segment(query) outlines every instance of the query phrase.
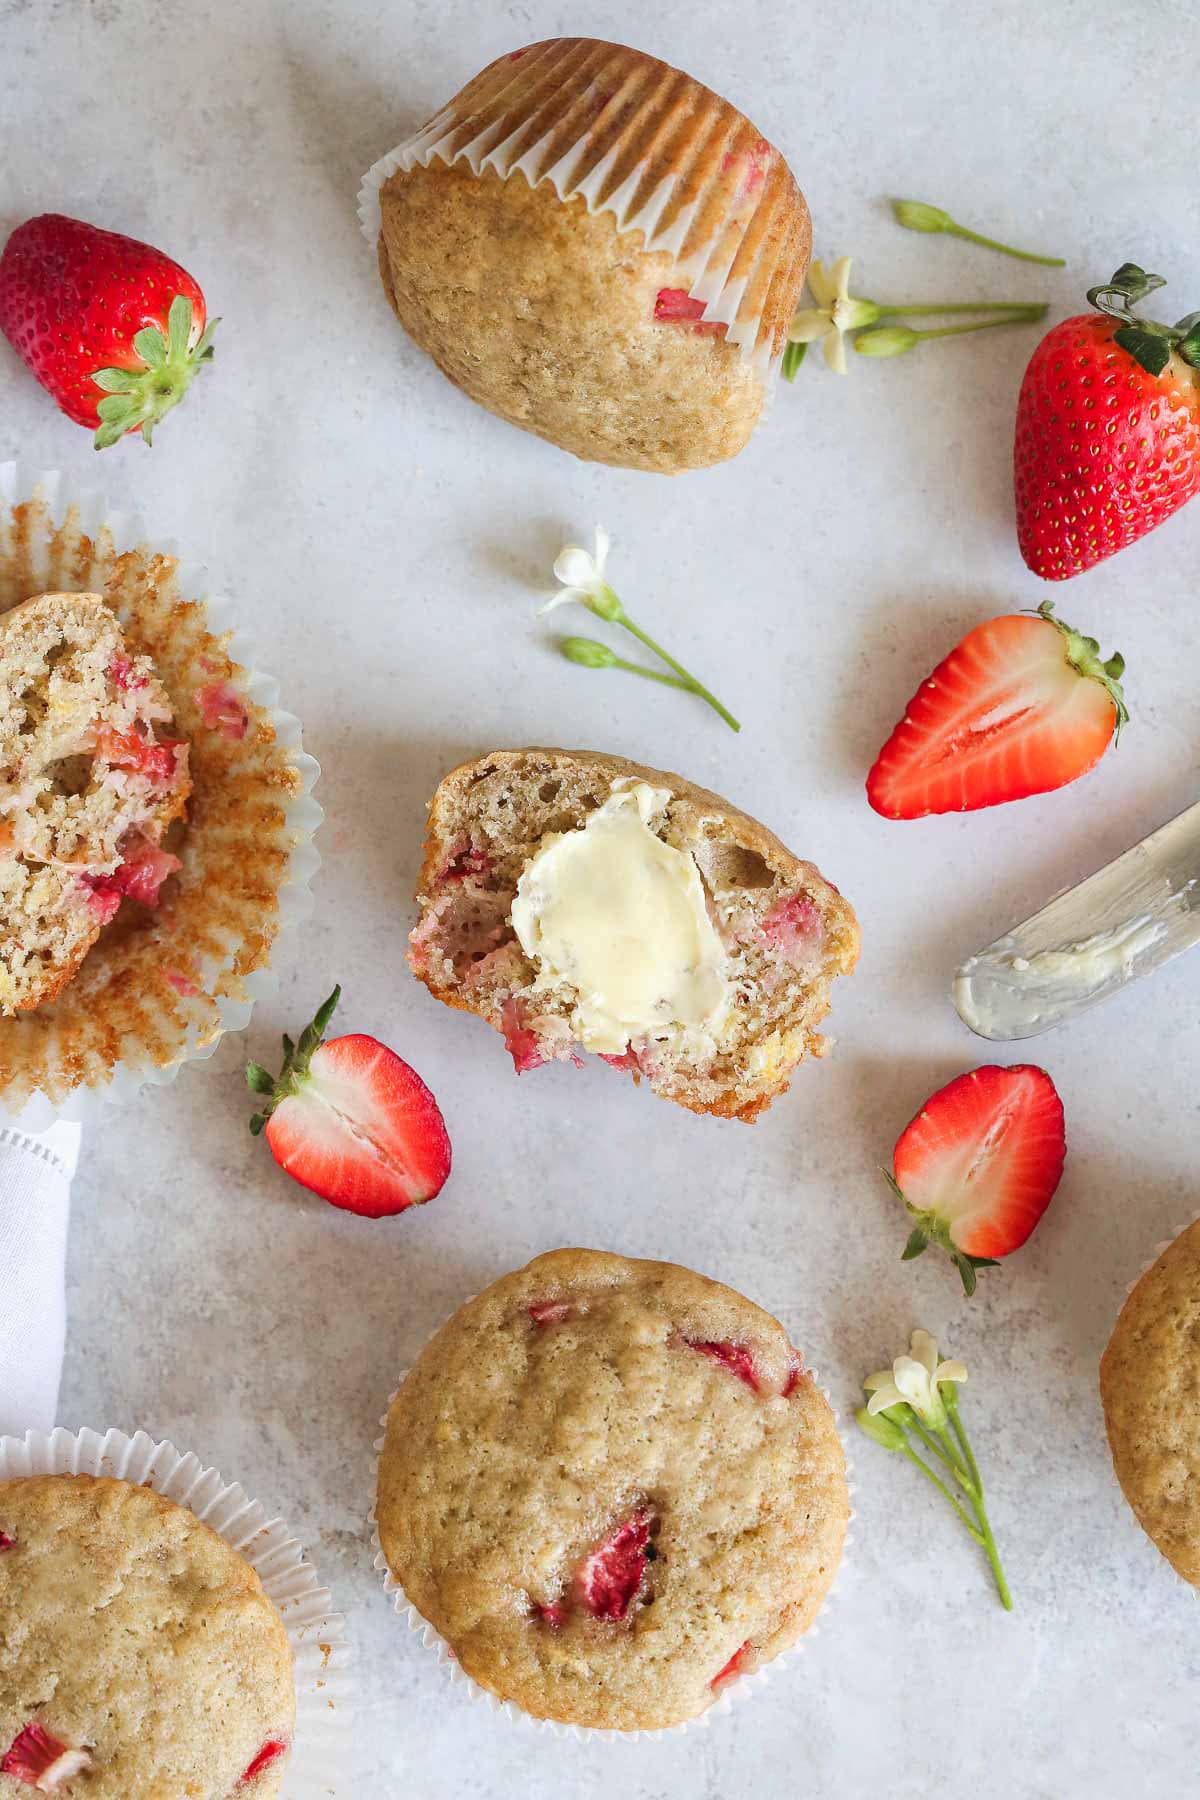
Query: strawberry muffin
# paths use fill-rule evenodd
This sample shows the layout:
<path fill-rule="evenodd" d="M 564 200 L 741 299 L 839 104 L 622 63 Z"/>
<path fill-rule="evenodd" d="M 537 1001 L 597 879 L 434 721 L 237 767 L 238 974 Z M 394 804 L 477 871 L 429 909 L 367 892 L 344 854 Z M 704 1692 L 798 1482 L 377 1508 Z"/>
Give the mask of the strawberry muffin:
<path fill-rule="evenodd" d="M 1140 1279 L 1125 1302 L 1103 1356 L 1100 1371 L 1101 1396 L 1114 1467 L 1123 1492 L 1145 1532 L 1178 1573 L 1194 1586 L 1200 1587 L 1200 1219 L 1179 1236 Z"/>
<path fill-rule="evenodd" d="M 387 297 L 402 326 L 456 384 L 488 409 L 586 460 L 667 473 L 712 465 L 741 451 L 761 414 L 805 276 L 812 242 L 807 204 L 781 154 L 741 112 L 692 78 L 642 52 L 591 38 L 559 38 L 514 51 L 486 67 L 415 136 L 373 169 L 364 187 L 363 222 L 377 235 L 380 274 Z"/>
<path fill-rule="evenodd" d="M 173 732 L 172 706 L 148 657 L 131 654 L 117 620 L 97 593 L 56 593 L 32 597 L 0 617 L 0 1016 L 35 1007 L 61 991 L 126 898 L 154 908 L 163 883 L 181 864 L 161 843 L 170 825 L 184 814 L 191 789 L 188 745 Z"/>
<path fill-rule="evenodd" d="M 0 1481 L 0 1796 L 13 1798 L 30 1789 L 107 1800 L 164 1800 L 187 1795 L 219 1800 L 234 1794 L 260 1800 L 279 1794 L 296 1712 L 291 1653 L 284 1625 L 251 1566 L 193 1514 L 145 1487 L 90 1476 L 46 1475 Z"/>
<path fill-rule="evenodd" d="M 832 1411 L 777 1321 L 737 1293 L 682 1267 L 566 1248 L 537 1258 L 462 1307 L 425 1348 L 391 1405 L 379 1469 L 377 1516 L 382 1555 L 409 1600 L 442 1636 L 468 1676 L 533 1716 L 580 1726 L 632 1730 L 673 1726 L 703 1713 L 732 1680 L 787 1650 L 812 1623 L 837 1572 L 849 1515 L 844 1459 Z"/>

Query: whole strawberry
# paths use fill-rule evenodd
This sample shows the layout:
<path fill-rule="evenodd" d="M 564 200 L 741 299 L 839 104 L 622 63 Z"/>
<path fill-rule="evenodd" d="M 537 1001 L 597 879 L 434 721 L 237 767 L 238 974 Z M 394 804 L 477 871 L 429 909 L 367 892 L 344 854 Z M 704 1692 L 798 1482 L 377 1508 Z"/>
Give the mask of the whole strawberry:
<path fill-rule="evenodd" d="M 138 430 L 149 445 L 156 423 L 183 398 L 197 370 L 211 359 L 214 322 L 207 323 L 204 295 L 192 276 L 161 252 L 142 242 L 55 213 L 32 218 L 14 230 L 0 258 L 0 329 L 37 378 L 74 422 L 95 429 L 95 448 L 101 449 Z"/>
<path fill-rule="evenodd" d="M 1132 264 L 1123 264 L 1107 286 L 1090 289 L 1087 298 L 1096 311 L 1063 321 L 1043 339 L 1028 365 L 1018 400 L 1014 456 L 1017 533 L 1022 556 L 1032 572 L 1048 580 L 1068 579 L 1140 539 L 1200 491 L 1200 313 L 1192 313 L 1172 327 L 1135 317 L 1130 308 L 1165 282 Z"/>

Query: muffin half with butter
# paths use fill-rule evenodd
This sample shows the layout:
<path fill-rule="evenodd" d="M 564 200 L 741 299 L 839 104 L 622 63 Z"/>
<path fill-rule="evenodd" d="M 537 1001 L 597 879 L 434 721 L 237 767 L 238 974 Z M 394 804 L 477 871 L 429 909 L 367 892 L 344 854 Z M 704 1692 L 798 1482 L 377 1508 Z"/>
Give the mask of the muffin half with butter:
<path fill-rule="evenodd" d="M 594 752 L 534 748 L 494 752 L 447 774 L 433 798 L 417 899 L 421 914 L 410 938 L 409 965 L 437 998 L 483 1017 L 502 1034 L 518 1073 L 589 1050 L 690 1110 L 752 1121 L 788 1084 L 796 1065 L 826 1048 L 817 1028 L 829 1009 L 831 983 L 856 963 L 860 936 L 853 909 L 811 863 L 800 860 L 758 822 L 680 776 Z"/>

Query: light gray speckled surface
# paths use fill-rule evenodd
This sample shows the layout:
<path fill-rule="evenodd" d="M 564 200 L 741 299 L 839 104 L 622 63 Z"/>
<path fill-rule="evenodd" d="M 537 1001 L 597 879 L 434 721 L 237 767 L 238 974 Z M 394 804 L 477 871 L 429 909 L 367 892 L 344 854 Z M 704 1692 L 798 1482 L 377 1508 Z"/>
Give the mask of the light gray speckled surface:
<path fill-rule="evenodd" d="M 1135 721 L 1122 745 L 1083 786 L 995 814 L 888 826 L 861 799 L 864 768 L 918 679 L 970 623 L 1043 596 L 1014 550 L 1008 489 L 1012 403 L 1032 335 L 1001 334 L 831 376 L 811 364 L 738 464 L 675 483 L 581 466 L 475 410 L 402 337 L 385 306 L 353 213 L 359 174 L 495 52 L 566 29 L 627 38 L 680 62 L 742 104 L 787 153 L 810 200 L 821 254 L 857 253 L 857 288 L 882 298 L 1046 295 L 1060 315 L 1127 256 L 1168 273 L 1172 314 L 1200 302 L 1187 5 L 950 1 L 836 10 L 745 0 L 737 7 L 444 3 L 10 0 L 0 6 L 1 226 L 56 208 L 156 239 L 197 272 L 222 319 L 217 366 L 147 454 L 133 441 L 98 459 L 0 346 L 1 449 L 105 483 L 236 592 L 326 773 L 317 915 L 281 961 L 282 995 L 259 1011 L 245 1047 L 261 1057 L 340 978 L 347 1026 L 380 1033 L 417 1064 L 443 1101 L 457 1150 L 453 1182 L 427 1211 L 376 1226 L 339 1215 L 292 1187 L 248 1136 L 237 1052 L 138 1104 L 89 1141 L 76 1194 L 63 1422 L 143 1426 L 194 1448 L 293 1520 L 354 1619 L 361 1687 L 357 1757 L 345 1793 L 441 1800 L 881 1795 L 922 1800 L 963 1792 L 1004 1800 L 1195 1792 L 1196 1601 L 1139 1535 L 1111 1479 L 1096 1394 L 1095 1365 L 1125 1286 L 1157 1240 L 1195 1211 L 1200 960 L 1190 958 L 1039 1047 L 1067 1104 L 1071 1153 L 1060 1195 L 1033 1242 L 966 1303 L 935 1259 L 902 1268 L 903 1222 L 876 1171 L 901 1123 L 939 1081 L 983 1058 L 945 1000 L 956 960 L 1196 796 L 1198 510 L 1061 594 L 1067 616 L 1126 652 Z M 459 1299 L 530 1254 L 570 1240 L 678 1259 L 726 1279 L 784 1316 L 843 1406 L 916 1321 L 944 1334 L 973 1371 L 968 1403 L 1018 1604 L 1004 1617 L 973 1548 L 906 1468 L 861 1445 L 854 1554 L 819 1637 L 751 1703 L 681 1742 L 586 1748 L 533 1737 L 469 1705 L 386 1610 L 362 1528 L 371 1440 L 393 1376 Z M 492 743 L 579 740 L 685 770 L 745 804 L 823 866 L 861 910 L 864 959 L 835 1002 L 836 1052 L 751 1132 L 661 1107 L 595 1065 L 515 1082 L 492 1035 L 430 1001 L 401 961 L 424 800 L 448 763 Z M 555 662 L 530 607 L 554 547 L 601 517 L 614 531 L 614 583 L 748 721 L 736 742 L 697 704 Z M 1069 270 L 1044 273 L 893 228 L 881 198 L 896 189 L 936 201 L 1004 236 L 1060 248 Z"/>

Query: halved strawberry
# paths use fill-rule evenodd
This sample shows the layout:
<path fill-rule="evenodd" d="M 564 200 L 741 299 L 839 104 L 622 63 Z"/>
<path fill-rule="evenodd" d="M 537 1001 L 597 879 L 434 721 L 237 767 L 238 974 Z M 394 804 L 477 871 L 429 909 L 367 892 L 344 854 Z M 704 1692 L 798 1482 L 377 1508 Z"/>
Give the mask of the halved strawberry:
<path fill-rule="evenodd" d="M 588 1555 L 572 1582 L 571 1596 L 575 1603 L 597 1618 L 618 1621 L 624 1618 L 641 1588 L 650 1551 L 650 1537 L 654 1516 L 648 1508 L 642 1508 L 612 1532 L 604 1542 Z"/>
<path fill-rule="evenodd" d="M 907 1261 L 921 1254 L 932 1242 L 946 1249 L 958 1269 L 968 1296 L 975 1291 L 977 1269 L 994 1264 L 1027 1241 L 1060 1184 L 1066 1151 L 1063 1104 L 1048 1073 L 1036 1066 L 988 1066 L 961 1075 L 931 1097 L 897 1139 L 889 1182 L 916 1221 L 902 1256 Z"/>
<path fill-rule="evenodd" d="M 18 1782 L 46 1793 L 55 1792 L 73 1777 L 90 1770 L 93 1759 L 85 1750 L 68 1746 L 35 1721 L 24 1727 L 17 1735 L 0 1762 L 0 1774 L 8 1775 Z"/>
<path fill-rule="evenodd" d="M 264 1110 L 249 1121 L 252 1134 L 264 1131 L 275 1161 L 294 1179 L 339 1207 L 367 1217 L 388 1216 L 436 1197 L 451 1171 L 451 1145 L 437 1101 L 415 1071 L 376 1039 L 359 1033 L 324 1041 L 324 1033 L 341 996 L 337 986 L 296 1043 L 284 1036 L 285 1063 L 278 1081 L 256 1062 L 247 1066 L 247 1082 L 253 1092 L 269 1097 Z"/>
<path fill-rule="evenodd" d="M 984 623 L 969 633 L 920 687 L 874 763 L 866 782 L 870 805 L 886 818 L 901 819 L 986 807 L 1059 788 L 1091 770 L 1129 717 L 1120 683 L 1125 664 L 1119 653 L 1102 661 L 1097 642 L 1060 623 L 1047 600 L 1034 615 L 1006 615 Z"/>

